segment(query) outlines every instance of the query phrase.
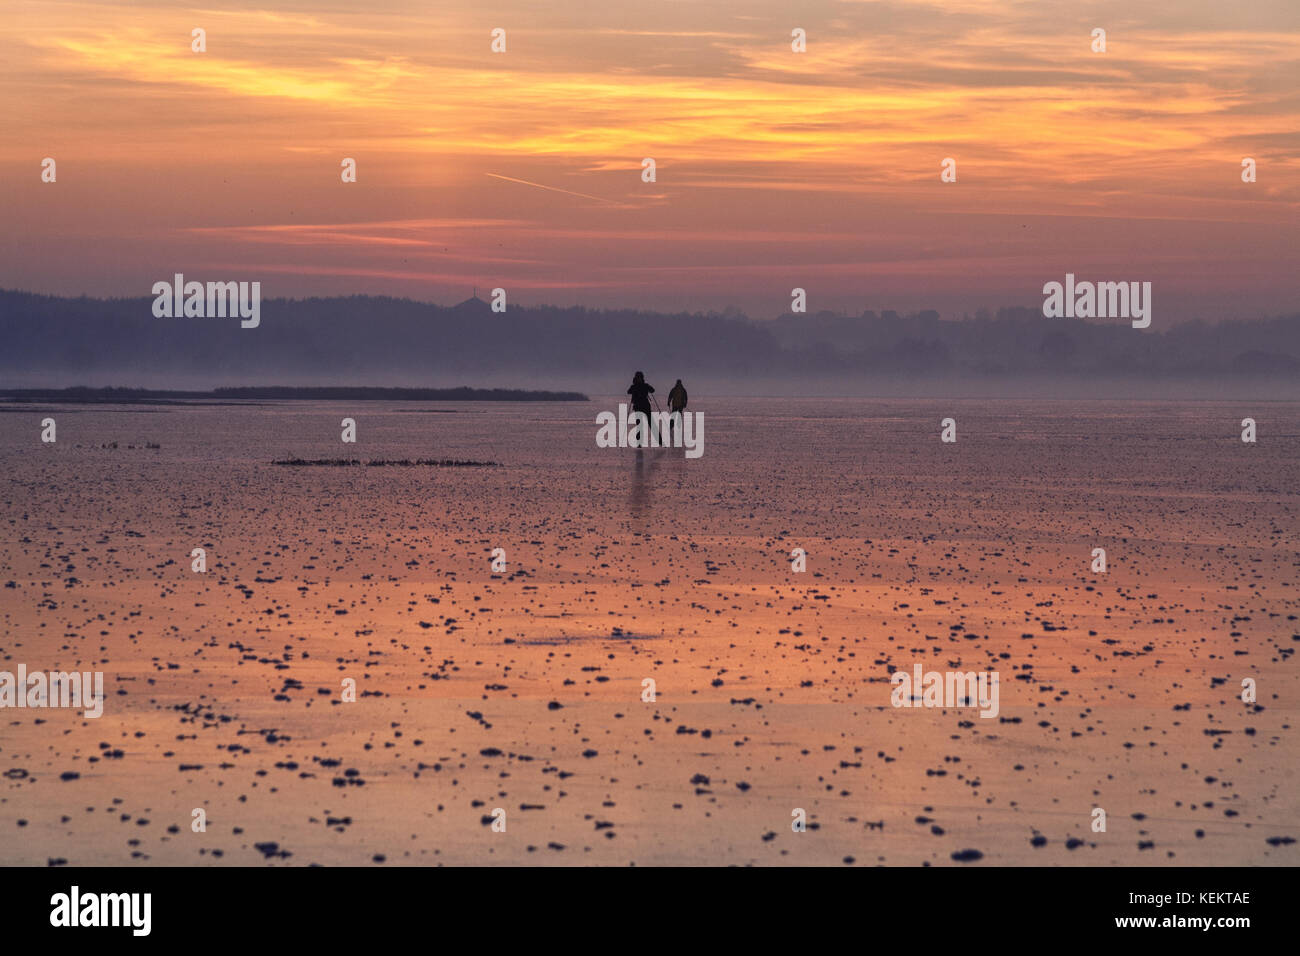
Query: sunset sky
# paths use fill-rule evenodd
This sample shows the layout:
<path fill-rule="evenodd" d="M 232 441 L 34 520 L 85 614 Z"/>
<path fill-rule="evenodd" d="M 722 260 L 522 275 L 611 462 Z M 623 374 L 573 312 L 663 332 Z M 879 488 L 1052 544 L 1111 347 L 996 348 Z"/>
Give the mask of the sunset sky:
<path fill-rule="evenodd" d="M 738 307 L 759 318 L 789 309 L 791 287 L 807 288 L 809 311 L 935 308 L 947 316 L 998 305 L 1041 305 L 1043 284 L 1073 271 L 1080 279 L 1152 281 L 1155 329 L 1165 322 L 1300 311 L 1300 9 L 1294 0 L 1165 2 L 1029 0 L 652 2 L 355 2 L 296 0 L 264 6 L 0 0 L 0 217 L 0 287 L 50 293 L 147 296 L 158 279 L 262 280 L 264 297 L 379 293 L 447 303 L 502 285 L 513 302 L 699 310 Z M 358 183 L 340 182 L 342 158 L 357 159 Z M 1242 157 L 1258 161 L 1258 182 L 1241 182 Z M 957 160 L 957 183 L 940 182 L 942 158 Z M 41 183 L 41 160 L 57 160 L 57 183 Z M 507 53 L 489 51 L 494 27 L 506 29 Z M 641 182 L 641 160 L 656 159 L 657 183 Z M 206 29 L 207 53 L 191 52 L 193 28 Z M 807 31 L 807 53 L 791 52 L 793 28 Z M 1107 53 L 1091 51 L 1093 28 L 1106 29 Z"/>

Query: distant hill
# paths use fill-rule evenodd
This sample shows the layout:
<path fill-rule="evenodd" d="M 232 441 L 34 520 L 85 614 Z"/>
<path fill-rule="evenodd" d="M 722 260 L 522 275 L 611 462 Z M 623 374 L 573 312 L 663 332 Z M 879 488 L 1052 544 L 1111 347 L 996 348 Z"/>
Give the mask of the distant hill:
<path fill-rule="evenodd" d="M 1044 318 L 1037 309 L 1009 308 L 963 321 L 942 320 L 936 312 L 791 315 L 762 322 L 731 314 L 659 314 L 625 310 L 513 306 L 496 314 L 478 298 L 448 308 L 404 299 L 370 296 L 262 300 L 260 327 L 244 330 L 236 318 L 154 318 L 151 298 L 116 299 L 66 298 L 0 290 L 0 381 L 29 386 L 108 383 L 247 384 L 269 381 L 294 385 L 442 384 L 458 380 L 491 384 L 621 382 L 641 367 L 655 380 L 667 374 L 756 383 L 777 379 L 1010 378 L 1021 376 L 1248 377 L 1300 382 L 1300 315 L 1209 324 L 1196 321 L 1138 331 L 1127 325 Z"/>

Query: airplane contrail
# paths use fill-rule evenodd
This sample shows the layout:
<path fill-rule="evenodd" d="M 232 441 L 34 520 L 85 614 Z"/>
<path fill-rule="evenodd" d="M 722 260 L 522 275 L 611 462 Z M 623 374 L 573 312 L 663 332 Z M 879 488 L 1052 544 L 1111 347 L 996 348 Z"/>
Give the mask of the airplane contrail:
<path fill-rule="evenodd" d="M 602 197 L 599 197 L 519 179 L 491 173 L 486 173 L 485 175 L 507 181 L 531 186 L 542 189 L 590 199 L 601 202 L 618 205 L 622 204 Z"/>

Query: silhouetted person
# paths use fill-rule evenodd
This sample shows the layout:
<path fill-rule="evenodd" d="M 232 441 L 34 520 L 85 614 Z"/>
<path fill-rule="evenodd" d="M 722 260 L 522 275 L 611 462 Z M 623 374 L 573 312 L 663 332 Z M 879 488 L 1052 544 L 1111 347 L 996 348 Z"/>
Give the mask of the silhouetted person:
<path fill-rule="evenodd" d="M 648 446 L 649 442 L 651 415 L 650 396 L 655 390 L 653 386 L 646 382 L 642 371 L 637 371 L 627 392 L 632 398 L 632 410 L 634 414 L 639 412 L 645 415 L 645 428 L 642 439 Z"/>
<path fill-rule="evenodd" d="M 676 422 L 680 421 L 680 413 L 686 409 L 688 399 L 687 392 L 679 378 L 668 395 L 670 438 L 671 443 Z"/>

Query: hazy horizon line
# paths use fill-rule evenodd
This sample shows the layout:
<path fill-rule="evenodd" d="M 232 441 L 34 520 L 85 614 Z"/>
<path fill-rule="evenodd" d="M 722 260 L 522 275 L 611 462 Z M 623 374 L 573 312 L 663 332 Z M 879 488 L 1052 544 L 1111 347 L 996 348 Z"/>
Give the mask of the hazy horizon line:
<path fill-rule="evenodd" d="M 788 311 L 767 315 L 755 315 L 735 306 L 689 311 L 672 311 L 640 306 L 615 306 L 561 305 L 546 303 L 510 302 L 506 311 L 529 310 L 580 311 L 588 313 L 612 313 L 627 312 L 661 316 L 709 316 L 744 319 L 759 322 L 770 322 L 785 318 L 830 316 L 840 318 L 859 318 L 870 313 L 882 318 L 889 312 L 903 319 L 933 312 L 941 322 L 978 321 L 997 318 L 1000 313 L 1017 310 L 1042 313 L 1042 305 L 1004 304 L 994 307 L 983 305 L 957 313 L 931 308 L 905 310 L 890 308 L 865 308 L 860 312 L 825 309 L 796 313 Z M 263 296 L 262 302 L 287 302 L 334 301 L 350 299 L 388 300 L 449 310 L 477 302 L 488 308 L 489 302 L 473 294 L 465 299 L 448 304 L 428 299 L 383 293 L 358 292 L 347 294 L 300 296 Z M 155 297 L 151 294 L 110 296 L 85 293 L 50 293 L 18 288 L 0 287 L 0 295 L 11 294 L 54 299 L 112 302 L 149 301 Z M 1292 312 L 1271 312 L 1222 318 L 1208 318 L 1201 316 L 1185 316 L 1166 320 L 1166 326 L 1198 322 L 1216 324 L 1300 318 L 1300 303 Z M 1071 318 L 1051 318 L 1053 322 L 1076 322 L 1104 327 L 1128 325 L 1128 319 Z"/>

